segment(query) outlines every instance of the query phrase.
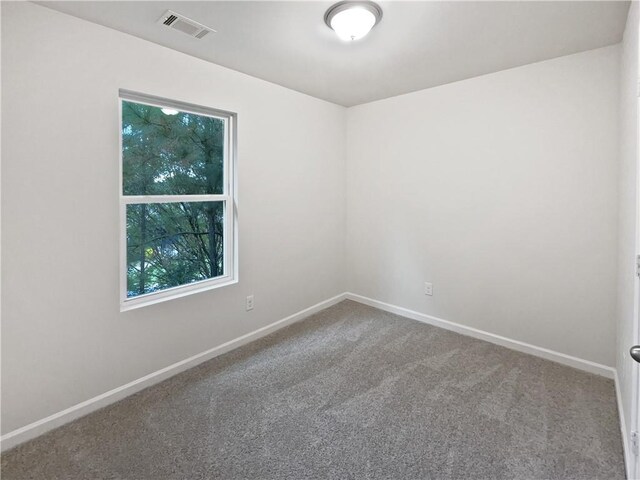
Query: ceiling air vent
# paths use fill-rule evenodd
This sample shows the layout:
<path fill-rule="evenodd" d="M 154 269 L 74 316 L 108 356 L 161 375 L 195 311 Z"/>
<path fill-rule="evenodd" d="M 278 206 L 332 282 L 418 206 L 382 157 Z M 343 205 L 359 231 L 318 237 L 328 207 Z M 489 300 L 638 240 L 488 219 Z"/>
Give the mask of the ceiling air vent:
<path fill-rule="evenodd" d="M 217 32 L 213 29 L 190 19 L 168 9 L 158 21 L 158 23 L 196 38 L 201 39 L 209 33 L 215 33 Z"/>

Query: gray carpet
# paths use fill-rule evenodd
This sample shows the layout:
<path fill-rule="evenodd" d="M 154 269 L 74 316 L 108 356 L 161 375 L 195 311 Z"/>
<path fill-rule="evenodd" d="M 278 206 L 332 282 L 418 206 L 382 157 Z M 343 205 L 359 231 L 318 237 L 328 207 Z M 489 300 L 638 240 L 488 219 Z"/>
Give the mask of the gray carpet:
<path fill-rule="evenodd" d="M 206 363 L 10 451 L 2 456 L 2 479 L 279 479 L 624 479 L 622 449 L 613 383 L 606 379 L 354 303 L 347 300 L 300 323 Z"/>

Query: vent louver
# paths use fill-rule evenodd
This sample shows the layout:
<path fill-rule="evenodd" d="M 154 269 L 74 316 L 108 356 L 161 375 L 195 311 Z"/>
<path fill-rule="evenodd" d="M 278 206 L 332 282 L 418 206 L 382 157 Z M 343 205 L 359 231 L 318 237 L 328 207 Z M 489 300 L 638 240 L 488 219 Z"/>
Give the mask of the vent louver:
<path fill-rule="evenodd" d="M 168 9 L 158 21 L 158 23 L 181 32 L 198 39 L 201 39 L 210 33 L 216 33 L 215 30 Z"/>
<path fill-rule="evenodd" d="M 177 16 L 170 14 L 163 22 L 163 24 L 169 26 L 177 19 Z"/>

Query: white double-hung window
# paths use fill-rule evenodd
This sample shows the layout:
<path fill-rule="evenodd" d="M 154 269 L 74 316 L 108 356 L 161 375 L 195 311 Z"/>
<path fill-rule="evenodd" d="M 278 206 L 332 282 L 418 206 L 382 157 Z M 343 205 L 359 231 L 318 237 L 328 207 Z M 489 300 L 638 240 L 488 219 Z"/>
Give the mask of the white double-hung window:
<path fill-rule="evenodd" d="M 121 114 L 121 167 L 120 190 L 121 246 L 121 309 L 125 310 L 236 282 L 236 262 L 235 147 L 236 114 L 127 91 L 120 90 Z"/>

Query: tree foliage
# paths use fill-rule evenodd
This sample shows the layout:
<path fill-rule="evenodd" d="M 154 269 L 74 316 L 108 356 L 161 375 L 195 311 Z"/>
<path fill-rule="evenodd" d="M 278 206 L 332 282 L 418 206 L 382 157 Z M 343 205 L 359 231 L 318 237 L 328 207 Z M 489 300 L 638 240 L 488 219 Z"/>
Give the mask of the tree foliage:
<path fill-rule="evenodd" d="M 222 194 L 224 190 L 224 120 L 190 113 L 166 114 L 158 107 L 124 101 L 122 111 L 123 185 L 124 195 L 193 195 Z M 224 202 L 188 202 L 128 204 L 126 213 L 127 239 L 127 297 L 135 296 L 223 275 L 223 224 Z"/>

